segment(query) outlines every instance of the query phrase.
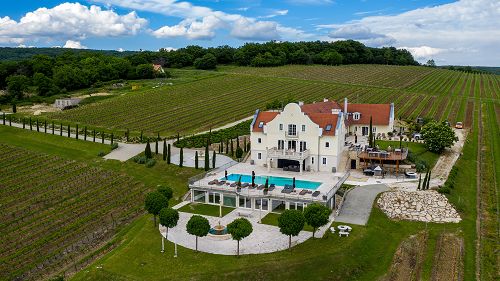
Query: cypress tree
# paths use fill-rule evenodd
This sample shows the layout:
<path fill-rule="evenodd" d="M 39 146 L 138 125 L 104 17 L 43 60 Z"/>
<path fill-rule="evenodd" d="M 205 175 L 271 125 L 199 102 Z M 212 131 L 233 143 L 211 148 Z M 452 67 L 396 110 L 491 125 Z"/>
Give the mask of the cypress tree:
<path fill-rule="evenodd" d="M 12 126 L 11 122 L 12 120 L 12 115 L 9 115 L 9 126 Z"/>
<path fill-rule="evenodd" d="M 30 130 L 32 130 L 32 121 L 30 116 L 29 120 Z"/>
<path fill-rule="evenodd" d="M 22 121 L 23 125 L 23 129 L 25 129 L 25 118 L 23 117 Z"/>
<path fill-rule="evenodd" d="M 219 154 L 222 154 L 223 152 L 223 142 L 221 139 L 219 147 Z"/>
<path fill-rule="evenodd" d="M 39 131 L 39 121 L 40 120 L 36 119 L 36 127 L 38 133 Z"/>
<path fill-rule="evenodd" d="M 180 135 L 178 131 L 177 136 L 176 142 L 177 141 L 178 143 L 180 139 Z"/>
<path fill-rule="evenodd" d="M 419 174 L 419 180 L 417 190 L 420 190 L 421 188 L 421 174 Z"/>
<path fill-rule="evenodd" d="M 114 135 L 115 134 L 111 133 L 111 145 L 113 145 L 114 139 Z"/>
<path fill-rule="evenodd" d="M 247 147 L 247 140 L 245 136 L 244 137 L 244 152 L 248 152 Z"/>
<path fill-rule="evenodd" d="M 128 128 L 126 134 L 126 141 L 129 142 L 129 136 L 130 132 Z"/>
<path fill-rule="evenodd" d="M 215 169 L 216 161 L 216 153 L 214 149 L 212 157 L 212 168 Z"/>
<path fill-rule="evenodd" d="M 54 136 L 55 132 L 55 124 L 52 120 L 52 133 Z"/>
<path fill-rule="evenodd" d="M 103 130 L 101 133 L 101 140 L 102 144 L 104 144 L 105 134 Z"/>
<path fill-rule="evenodd" d="M 231 140 L 230 143 L 230 154 L 232 158 L 234 155 L 234 151 L 233 140 Z"/>
<path fill-rule="evenodd" d="M 427 170 L 425 175 L 422 187 L 422 190 L 425 190 L 426 185 L 427 185 L 428 171 L 429 170 Z"/>
<path fill-rule="evenodd" d="M 229 152 L 229 141 L 230 140 L 226 139 L 226 149 L 225 154 L 227 155 Z"/>
<path fill-rule="evenodd" d="M 6 115 L 4 111 L 3 113 L 3 117 L 2 115 L 3 119 L 3 125 L 6 125 Z"/>
<path fill-rule="evenodd" d="M 171 145 L 170 142 L 167 146 L 167 164 L 171 164 Z"/>
<path fill-rule="evenodd" d="M 198 169 L 199 168 L 198 155 L 198 151 L 195 151 L 195 169 Z"/>
<path fill-rule="evenodd" d="M 67 136 L 69 139 L 70 135 L 70 126 L 68 123 L 68 129 Z"/>
<path fill-rule="evenodd" d="M 431 175 L 431 171 L 429 168 L 429 173 L 427 183 L 426 189 L 428 190 L 430 187 Z"/>
<path fill-rule="evenodd" d="M 60 128 L 60 136 L 64 135 L 63 134 L 63 125 L 61 121 Z"/>
<path fill-rule="evenodd" d="M 93 142 L 95 142 L 96 136 L 96 132 L 94 128 L 93 130 Z"/>
<path fill-rule="evenodd" d="M 44 132 L 47 133 L 47 122 L 45 119 L 44 124 Z"/>
<path fill-rule="evenodd" d="M 87 140 L 87 128 L 85 125 L 84 130 L 84 140 Z"/>
<path fill-rule="evenodd" d="M 151 159 L 152 158 L 152 154 L 149 141 L 148 139 L 147 144 L 145 148 L 145 156 L 147 159 Z"/>
<path fill-rule="evenodd" d="M 76 126 L 76 139 L 79 139 L 79 132 L 78 123 Z"/>
<path fill-rule="evenodd" d="M 163 144 L 162 157 L 163 161 L 166 161 L 166 155 L 167 151 L 165 150 L 167 150 L 166 145 L 166 140 L 165 138 Z"/>
<path fill-rule="evenodd" d="M 17 108 L 15 103 L 13 104 L 12 105 L 12 109 L 13 113 L 17 113 Z"/>
<path fill-rule="evenodd" d="M 179 167 L 183 167 L 183 147 L 181 147 L 180 150 L 179 165 Z"/>
<path fill-rule="evenodd" d="M 158 155 L 158 137 L 155 141 L 155 155 Z"/>
<path fill-rule="evenodd" d="M 372 116 L 370 116 L 369 131 L 369 147 L 374 147 L 373 144 L 373 140 L 372 125 Z"/>
<path fill-rule="evenodd" d="M 207 138 L 207 143 L 205 149 L 205 163 L 204 167 L 205 171 L 208 171 L 210 169 L 209 164 L 209 143 Z"/>
<path fill-rule="evenodd" d="M 142 144 L 143 140 L 143 132 L 141 129 L 140 137 L 140 141 Z"/>
<path fill-rule="evenodd" d="M 236 136 L 236 148 L 239 148 L 240 147 L 239 142 L 239 136 Z"/>

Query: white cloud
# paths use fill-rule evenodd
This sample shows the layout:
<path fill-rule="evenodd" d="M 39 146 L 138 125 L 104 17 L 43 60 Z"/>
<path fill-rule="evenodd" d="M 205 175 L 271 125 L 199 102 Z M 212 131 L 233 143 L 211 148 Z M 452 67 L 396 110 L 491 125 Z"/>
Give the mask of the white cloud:
<path fill-rule="evenodd" d="M 287 1 L 293 4 L 304 5 L 323 5 L 332 4 L 335 2 L 332 0 L 289 0 Z"/>
<path fill-rule="evenodd" d="M 286 27 L 280 29 L 281 25 L 276 22 L 270 21 L 260 21 L 255 18 L 243 16 L 239 14 L 231 14 L 220 11 L 213 10 L 207 7 L 199 6 L 186 2 L 171 0 L 146 0 L 142 1 L 136 0 L 92 0 L 95 2 L 112 4 L 118 6 L 136 10 L 141 10 L 181 18 L 182 20 L 177 24 L 164 26 L 153 31 L 152 33 L 156 38 L 185 37 L 190 39 L 205 40 L 213 39 L 216 35 L 217 30 L 227 30 L 231 36 L 243 40 L 300 40 L 307 36 L 311 37 L 312 35 L 296 28 Z M 272 14 L 275 16 L 288 14 L 288 10 L 279 10 Z M 293 29 L 296 33 L 288 32 Z"/>
<path fill-rule="evenodd" d="M 413 48 L 416 57 L 420 55 L 437 56 L 437 59 L 445 61 L 449 64 L 478 65 L 487 65 L 496 66 L 500 65 L 500 57 L 497 52 L 500 41 L 500 0 L 461 0 L 453 3 L 416 9 L 395 15 L 379 16 L 371 16 L 342 24 L 334 24 L 318 25 L 319 28 L 330 28 L 337 30 L 354 26 L 368 28 L 372 33 L 394 38 L 393 44 L 397 47 Z M 480 50 L 474 54 L 473 50 Z"/>
<path fill-rule="evenodd" d="M 418 47 L 401 47 L 402 49 L 406 49 L 417 59 L 426 59 L 434 57 L 436 55 L 444 52 L 448 50 L 445 49 L 435 48 L 427 46 L 420 46 Z"/>
<path fill-rule="evenodd" d="M 83 45 L 79 41 L 67 40 L 63 48 L 80 49 L 87 49 L 87 47 Z"/>
<path fill-rule="evenodd" d="M 117 49 L 118 52 L 124 52 L 125 50 L 124 49 L 120 47 L 120 48 Z"/>
<path fill-rule="evenodd" d="M 14 42 L 18 41 L 23 42 L 30 40 L 38 40 L 42 39 L 47 41 L 60 39 L 67 40 L 80 40 L 89 37 L 99 37 L 129 35 L 134 35 L 147 24 L 147 20 L 140 18 L 134 11 L 125 15 L 120 15 L 110 10 L 104 10 L 97 6 L 93 5 L 89 7 L 76 3 L 63 3 L 52 8 L 39 8 L 35 11 L 26 13 L 19 21 L 12 20 L 8 17 L 0 18 L 0 41 L 10 40 Z"/>
<path fill-rule="evenodd" d="M 264 16 L 257 17 L 260 18 L 271 18 L 279 16 L 284 16 L 288 14 L 288 10 L 277 10 L 268 15 Z"/>
<path fill-rule="evenodd" d="M 351 39 L 355 40 L 360 41 L 368 45 L 377 46 L 385 46 L 393 44 L 396 41 L 390 36 L 385 36 L 387 35 L 372 32 L 369 27 L 362 25 L 354 24 L 352 25 L 343 25 L 338 28 L 333 30 L 329 33 L 329 37 L 336 39 Z"/>

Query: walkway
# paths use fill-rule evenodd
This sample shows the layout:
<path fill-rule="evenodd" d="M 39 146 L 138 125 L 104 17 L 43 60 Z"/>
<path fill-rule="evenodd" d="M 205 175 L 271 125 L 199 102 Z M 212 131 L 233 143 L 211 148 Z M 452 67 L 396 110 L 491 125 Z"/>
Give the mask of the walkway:
<path fill-rule="evenodd" d="M 116 142 L 119 147 L 112 151 L 103 157 L 105 159 L 118 160 L 124 162 L 141 153 L 145 150 L 146 144 L 133 144 L 120 142 Z M 189 149 L 187 148 L 183 150 L 183 162 L 185 167 L 195 167 L 194 155 L 196 150 L 200 151 L 204 150 L 203 148 L 197 149 Z M 227 166 L 232 165 L 228 163 L 237 164 L 234 160 L 228 156 L 217 154 L 216 159 L 216 167 Z M 179 164 L 180 153 L 180 149 L 173 146 L 174 140 L 168 140 L 166 144 L 171 144 L 171 151 L 172 155 L 171 159 L 173 164 Z M 237 121 L 231 123 L 212 130 L 214 131 L 233 126 L 236 124 L 249 119 L 250 118 L 244 118 L 244 119 Z M 12 127 L 23 128 L 23 124 L 12 122 Z M 158 153 L 163 153 L 163 142 L 159 142 Z M 203 167 L 204 163 L 204 159 L 200 159 L 199 163 L 199 167 Z M 155 143 L 151 143 L 151 148 L 154 154 L 155 152 Z M 54 135 L 60 135 L 59 129 L 54 129 Z M 70 137 L 74 139 L 76 138 L 76 133 L 70 133 Z M 96 136 L 96 143 L 101 143 L 102 139 Z M 104 144 L 110 144 L 110 140 L 105 139 Z M 67 132 L 63 130 L 63 137 L 67 137 Z M 93 137 L 87 137 L 87 141 L 93 141 Z M 52 129 L 47 129 L 47 134 L 52 133 Z M 25 129 L 30 130 L 29 125 L 25 125 Z M 44 128 L 40 128 L 40 133 L 44 133 Z M 78 139 L 83 140 L 83 136 L 81 134 Z M 33 131 L 36 132 L 36 127 L 33 125 Z M 210 157 L 213 155 L 211 150 Z M 211 159 L 209 164 L 212 165 Z"/>
<path fill-rule="evenodd" d="M 259 212 L 255 211 L 247 219 L 252 223 L 253 229 L 251 235 L 240 241 L 240 254 L 256 254 L 269 253 L 288 249 L 288 236 L 281 234 L 278 227 L 258 223 L 259 217 Z M 230 238 L 227 240 L 219 240 L 215 238 L 206 236 L 198 239 L 198 250 L 202 252 L 225 255 L 236 255 L 237 242 Z M 195 236 L 188 234 L 186 230 L 186 226 L 188 221 L 193 214 L 189 213 L 179 212 L 179 220 L 177 226 L 169 230 L 168 240 L 190 249 L 195 249 Z M 238 217 L 236 209 L 222 218 L 205 216 L 209 221 L 212 227 L 219 224 L 226 225 L 234 220 Z M 292 247 L 303 242 L 312 237 L 312 232 L 302 231 L 298 236 L 292 237 Z M 160 226 L 160 232 L 165 238 L 166 234 L 166 229 Z M 266 214 L 262 212 L 262 218 Z"/>
<path fill-rule="evenodd" d="M 368 221 L 373 205 L 374 200 L 379 193 L 389 190 L 388 186 L 384 184 L 376 184 L 372 185 L 368 185 L 360 186 L 356 187 L 349 191 L 345 200 L 342 207 L 340 214 L 336 217 L 335 221 L 340 222 L 361 225 L 366 225 Z"/>

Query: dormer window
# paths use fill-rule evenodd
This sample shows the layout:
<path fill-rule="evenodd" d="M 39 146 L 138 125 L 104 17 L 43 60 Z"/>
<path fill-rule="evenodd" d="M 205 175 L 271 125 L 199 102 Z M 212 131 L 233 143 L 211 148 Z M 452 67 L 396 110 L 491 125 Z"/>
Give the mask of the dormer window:
<path fill-rule="evenodd" d="M 262 121 L 260 121 L 258 125 L 259 128 L 263 128 L 264 122 Z"/>
<path fill-rule="evenodd" d="M 327 131 L 331 131 L 332 127 L 332 125 L 331 124 L 327 124 L 326 128 L 324 129 Z"/>
<path fill-rule="evenodd" d="M 355 112 L 354 114 L 353 112 L 353 119 L 355 120 L 359 120 L 360 118 L 360 113 L 359 112 Z"/>

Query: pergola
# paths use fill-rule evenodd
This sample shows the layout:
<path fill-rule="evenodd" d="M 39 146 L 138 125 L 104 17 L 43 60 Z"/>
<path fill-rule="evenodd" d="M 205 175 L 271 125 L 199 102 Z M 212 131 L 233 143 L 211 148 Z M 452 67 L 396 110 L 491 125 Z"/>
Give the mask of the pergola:
<path fill-rule="evenodd" d="M 359 160 L 364 162 L 364 166 L 366 169 L 368 162 L 372 163 L 374 162 L 380 164 L 381 167 L 383 167 L 384 163 L 389 164 L 396 164 L 396 172 L 399 172 L 399 166 L 400 162 L 406 159 L 409 151 L 405 148 L 401 149 L 393 149 L 395 150 L 390 152 L 382 150 L 378 151 L 368 149 L 360 153 L 358 156 Z"/>

